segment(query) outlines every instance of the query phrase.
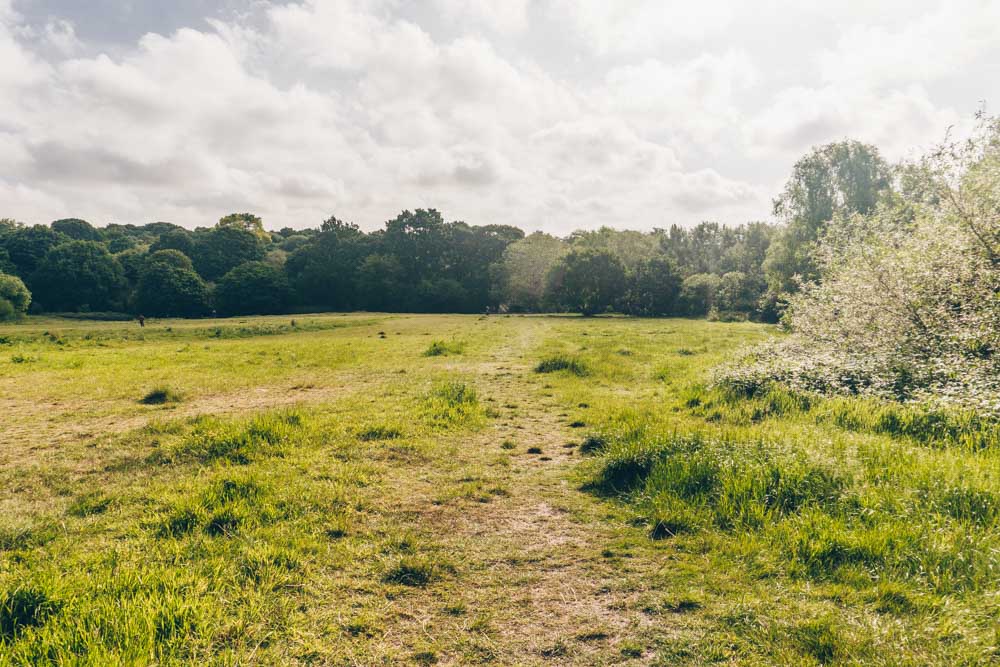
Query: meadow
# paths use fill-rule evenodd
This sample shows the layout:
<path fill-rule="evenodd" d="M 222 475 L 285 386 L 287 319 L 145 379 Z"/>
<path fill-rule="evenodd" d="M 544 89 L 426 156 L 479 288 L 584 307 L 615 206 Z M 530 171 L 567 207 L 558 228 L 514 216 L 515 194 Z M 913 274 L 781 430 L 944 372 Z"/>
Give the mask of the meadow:
<path fill-rule="evenodd" d="M 361 313 L 212 320 L 160 320 L 138 324 L 31 318 L 0 330 L 0 664 L 603 665 L 795 664 L 974 665 L 1000 662 L 997 579 L 1000 562 L 1000 429 L 972 415 L 936 412 L 858 399 L 827 399 L 770 386 L 722 389 L 711 384 L 713 370 L 743 347 L 780 334 L 771 326 L 693 320 L 555 316 L 391 315 Z"/>

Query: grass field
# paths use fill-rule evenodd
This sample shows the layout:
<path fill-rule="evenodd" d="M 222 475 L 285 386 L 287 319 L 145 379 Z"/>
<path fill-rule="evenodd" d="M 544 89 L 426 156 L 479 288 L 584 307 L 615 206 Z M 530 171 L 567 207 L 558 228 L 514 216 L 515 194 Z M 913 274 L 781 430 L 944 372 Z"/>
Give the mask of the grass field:
<path fill-rule="evenodd" d="M 209 321 L 158 321 L 146 325 L 34 319 L 0 331 L 0 664 L 607 665 L 795 664 L 972 665 L 1000 662 L 997 583 L 1000 566 L 1000 464 L 995 427 L 964 416 L 796 395 L 774 388 L 742 394 L 707 388 L 711 370 L 740 347 L 773 334 L 763 325 L 613 318 L 434 316 L 353 314 Z"/>

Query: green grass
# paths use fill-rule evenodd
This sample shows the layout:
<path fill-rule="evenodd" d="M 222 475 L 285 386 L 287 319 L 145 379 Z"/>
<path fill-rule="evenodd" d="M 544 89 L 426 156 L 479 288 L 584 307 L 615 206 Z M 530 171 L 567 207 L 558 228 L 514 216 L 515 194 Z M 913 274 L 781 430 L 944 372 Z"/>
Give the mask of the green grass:
<path fill-rule="evenodd" d="M 208 321 L 110 322 L 33 318 L 0 328 L 0 402 L 5 410 L 0 452 L 0 664 L 779 664 L 974 665 L 999 661 L 995 583 L 1000 564 L 1000 460 L 997 425 L 968 414 L 792 393 L 779 387 L 710 387 L 711 370 L 741 347 L 774 333 L 757 324 L 605 317 L 430 316 L 351 314 Z M 182 400 L 141 403 L 155 388 Z M 458 340 L 461 349 L 431 355 L 436 342 Z"/>

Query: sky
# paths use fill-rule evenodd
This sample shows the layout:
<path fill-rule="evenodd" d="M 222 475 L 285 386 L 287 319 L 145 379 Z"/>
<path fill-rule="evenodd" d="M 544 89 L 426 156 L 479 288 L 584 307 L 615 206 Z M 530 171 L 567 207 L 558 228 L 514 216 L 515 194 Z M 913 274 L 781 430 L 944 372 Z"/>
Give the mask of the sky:
<path fill-rule="evenodd" d="M 0 0 L 0 215 L 35 224 L 76 216 L 97 224 L 169 221 L 191 228 L 211 225 L 227 212 L 255 211 L 270 229 L 314 227 L 331 215 L 375 230 L 404 209 L 437 207 L 446 219 L 478 224 L 508 224 L 560 234 L 603 226 L 645 230 L 710 220 L 728 224 L 771 219 L 771 206 L 796 160 L 814 146 L 848 138 L 874 143 L 889 160 L 913 158 L 952 132 L 971 127 L 974 112 L 1000 103 L 1000 2 L 989 0 L 795 0 L 697 0 L 171 0 Z"/>

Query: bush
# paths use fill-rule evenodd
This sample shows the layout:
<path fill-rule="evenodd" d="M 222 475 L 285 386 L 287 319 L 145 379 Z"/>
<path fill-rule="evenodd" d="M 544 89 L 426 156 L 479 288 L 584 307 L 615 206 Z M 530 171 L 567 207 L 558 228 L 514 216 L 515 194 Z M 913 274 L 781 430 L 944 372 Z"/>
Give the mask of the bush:
<path fill-rule="evenodd" d="M 21 279 L 15 276 L 0 273 L 0 300 L 8 304 L 10 308 L 5 308 L 0 304 L 0 320 L 11 319 L 27 312 L 31 302 L 31 294 Z M 6 318 L 3 312 L 7 313 Z"/>
<path fill-rule="evenodd" d="M 784 321 L 793 335 L 765 346 L 744 360 L 749 371 L 798 387 L 827 393 L 858 394 L 896 401 L 937 404 L 1000 417 L 1000 300 L 995 298 L 1000 291 L 1000 219 L 995 215 L 1000 189 L 1000 119 L 987 118 L 970 141 L 944 145 L 906 172 L 911 180 L 906 190 L 861 214 L 834 217 L 809 258 L 822 280 L 806 283 L 798 293 L 789 296 Z"/>
<path fill-rule="evenodd" d="M 220 314 L 227 315 L 272 314 L 283 313 L 291 300 L 291 290 L 287 279 L 281 270 L 264 262 L 248 262 L 233 269 L 222 278 L 215 291 L 215 302 Z"/>
<path fill-rule="evenodd" d="M 94 241 L 71 241 L 54 247 L 47 253 L 30 279 L 36 300 L 48 311 L 120 310 L 127 290 L 127 284 L 121 264 L 102 244 Z"/>
<path fill-rule="evenodd" d="M 210 311 L 208 289 L 204 282 L 193 270 L 179 266 L 176 262 L 156 260 L 148 263 L 140 278 L 135 297 L 134 307 L 137 312 L 147 316 L 158 317 L 202 317 Z M 155 254 L 175 253 L 176 251 L 165 250 Z"/>

